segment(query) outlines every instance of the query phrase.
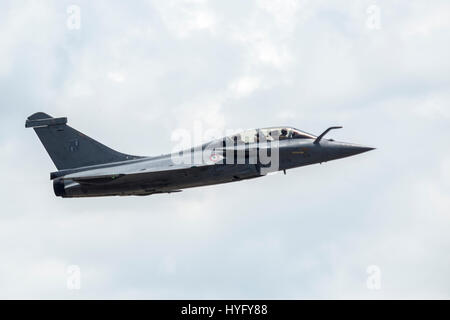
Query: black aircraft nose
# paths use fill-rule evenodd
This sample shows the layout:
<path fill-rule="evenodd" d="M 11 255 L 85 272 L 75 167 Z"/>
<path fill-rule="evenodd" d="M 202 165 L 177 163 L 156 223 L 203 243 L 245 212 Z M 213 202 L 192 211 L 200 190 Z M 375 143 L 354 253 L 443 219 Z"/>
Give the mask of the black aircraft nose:
<path fill-rule="evenodd" d="M 333 143 L 333 145 L 329 148 L 328 152 L 330 157 L 334 159 L 346 157 L 355 155 L 369 151 L 376 149 L 374 148 L 360 145 L 345 143 Z"/>
<path fill-rule="evenodd" d="M 354 155 L 370 151 L 376 149 L 374 148 L 365 146 L 352 145 L 344 147 L 344 152 L 349 154 L 350 155 Z"/>

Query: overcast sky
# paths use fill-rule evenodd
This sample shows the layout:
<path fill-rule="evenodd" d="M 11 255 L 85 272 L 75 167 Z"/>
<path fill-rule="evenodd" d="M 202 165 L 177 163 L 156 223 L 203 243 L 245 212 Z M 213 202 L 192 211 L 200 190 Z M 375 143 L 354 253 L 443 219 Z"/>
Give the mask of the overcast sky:
<path fill-rule="evenodd" d="M 164 1 L 0 1 L 0 11 L 1 183 L 0 246 L 0 298 L 266 298 L 450 298 L 450 41 L 450 1 L 389 0 L 383 1 L 268 1 Z M 333 139 L 377 147 L 375 151 L 344 159 L 287 171 L 287 176 L 280 174 L 243 182 L 192 189 L 169 195 L 83 199 L 55 198 L 48 172 L 57 170 L 32 130 L 23 128 L 26 117 L 37 111 L 67 117 L 71 126 L 119 151 L 141 155 L 156 155 L 173 150 L 172 133 L 178 129 L 194 130 L 196 125 L 221 131 L 270 126 L 287 125 L 318 134 L 331 125 L 341 125 L 345 128 L 329 134 Z M 70 265 L 78 266 L 81 273 L 81 289 L 69 290 L 67 286 Z M 366 284 L 376 272 L 379 289 Z M 80 8 L 79 28 L 74 13 Z"/>

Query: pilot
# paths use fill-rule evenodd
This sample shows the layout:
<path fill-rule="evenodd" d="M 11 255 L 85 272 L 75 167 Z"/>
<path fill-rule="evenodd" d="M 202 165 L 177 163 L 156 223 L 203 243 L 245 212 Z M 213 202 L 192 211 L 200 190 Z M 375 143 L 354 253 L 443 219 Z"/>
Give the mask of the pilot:
<path fill-rule="evenodd" d="M 295 139 L 303 137 L 301 135 L 301 134 L 295 131 L 292 133 L 292 138 Z"/>
<path fill-rule="evenodd" d="M 279 140 L 283 140 L 288 138 L 287 136 L 288 132 L 286 128 L 285 130 L 284 127 L 281 131 L 281 136 L 280 134 Z"/>

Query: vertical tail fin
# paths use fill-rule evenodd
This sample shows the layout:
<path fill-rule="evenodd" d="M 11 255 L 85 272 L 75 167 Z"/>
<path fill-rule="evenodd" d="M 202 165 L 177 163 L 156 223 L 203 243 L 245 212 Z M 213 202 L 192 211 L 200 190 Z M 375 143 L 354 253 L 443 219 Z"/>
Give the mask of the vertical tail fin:
<path fill-rule="evenodd" d="M 141 157 L 124 154 L 116 151 L 106 146 L 87 136 L 67 125 L 67 118 L 54 118 L 47 114 L 39 112 L 28 117 L 24 127 L 32 127 L 35 131 L 50 157 L 58 170 L 74 168 L 108 163 L 135 159 Z"/>

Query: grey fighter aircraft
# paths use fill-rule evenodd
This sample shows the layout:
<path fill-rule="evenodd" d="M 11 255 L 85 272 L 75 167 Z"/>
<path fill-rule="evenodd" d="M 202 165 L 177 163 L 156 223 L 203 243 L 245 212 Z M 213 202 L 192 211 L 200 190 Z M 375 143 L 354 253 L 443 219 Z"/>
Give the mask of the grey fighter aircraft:
<path fill-rule="evenodd" d="M 130 155 L 118 152 L 100 143 L 67 125 L 67 117 L 54 118 L 47 114 L 39 112 L 28 117 L 24 126 L 33 128 L 58 170 L 50 174 L 56 196 L 64 197 L 83 197 L 139 195 L 179 192 L 186 188 L 225 183 L 260 177 L 275 171 L 284 171 L 298 167 L 343 158 L 375 149 L 369 147 L 341 142 L 323 138 L 329 131 L 340 127 L 330 127 L 318 136 L 290 127 L 274 127 L 248 130 L 229 136 L 211 141 L 200 146 L 160 156 L 149 157 Z"/>

